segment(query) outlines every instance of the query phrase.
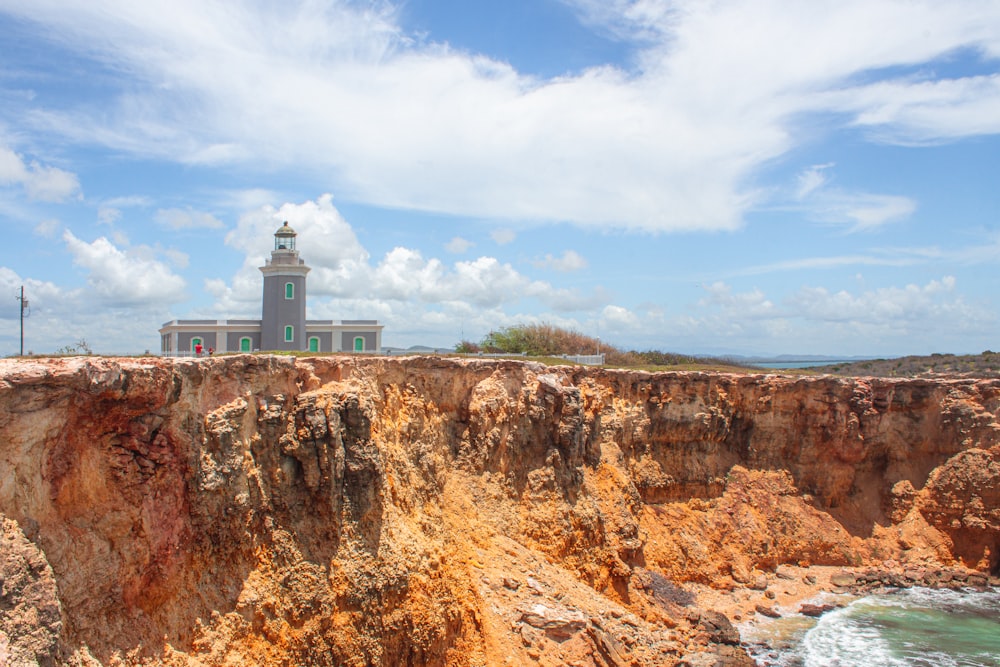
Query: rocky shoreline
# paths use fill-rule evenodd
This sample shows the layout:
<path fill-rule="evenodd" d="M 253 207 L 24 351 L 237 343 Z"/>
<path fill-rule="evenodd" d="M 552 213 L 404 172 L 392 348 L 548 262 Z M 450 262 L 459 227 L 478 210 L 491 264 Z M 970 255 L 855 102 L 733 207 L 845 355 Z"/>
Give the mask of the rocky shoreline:
<path fill-rule="evenodd" d="M 758 586 L 756 592 L 762 593 L 766 602 L 756 602 L 750 617 L 741 613 L 739 604 L 730 609 L 739 630 L 744 631 L 772 620 L 797 616 L 803 616 L 817 619 L 827 613 L 844 607 L 854 600 L 871 595 L 880 595 L 913 588 L 941 589 L 978 592 L 1000 591 L 1000 577 L 961 567 L 925 566 L 903 566 L 890 561 L 879 567 L 843 568 L 795 568 L 780 565 L 763 587 Z M 741 634 L 741 648 L 752 656 L 769 656 L 774 659 L 775 651 L 788 647 L 770 642 L 744 639 Z M 720 665 L 728 664 L 726 653 L 719 654 Z M 741 599 L 740 590 L 729 593 L 737 600 Z M 779 605 L 775 601 L 780 594 L 784 597 Z"/>

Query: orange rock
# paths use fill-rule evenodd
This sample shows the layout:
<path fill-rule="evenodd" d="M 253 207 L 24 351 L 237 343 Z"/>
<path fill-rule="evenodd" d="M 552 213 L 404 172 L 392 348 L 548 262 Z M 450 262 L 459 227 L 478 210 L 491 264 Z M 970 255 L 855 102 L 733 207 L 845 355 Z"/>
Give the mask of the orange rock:
<path fill-rule="evenodd" d="M 651 666 L 705 640 L 688 620 L 700 584 L 750 611 L 765 598 L 736 599 L 781 564 L 855 567 L 892 560 L 907 567 L 960 562 L 969 567 L 996 571 L 1000 505 L 1000 380 L 899 380 L 608 371 L 511 361 L 238 355 L 186 360 L 101 358 L 0 360 L 0 458 L 5 466 L 0 511 L 26 527 L 55 577 L 63 619 L 59 640 L 69 659 L 179 665 L 294 664 L 323 661 L 346 665 L 393 664 L 451 665 L 614 662 Z M 535 605 L 573 616 L 564 637 L 521 622 L 519 614 Z"/>

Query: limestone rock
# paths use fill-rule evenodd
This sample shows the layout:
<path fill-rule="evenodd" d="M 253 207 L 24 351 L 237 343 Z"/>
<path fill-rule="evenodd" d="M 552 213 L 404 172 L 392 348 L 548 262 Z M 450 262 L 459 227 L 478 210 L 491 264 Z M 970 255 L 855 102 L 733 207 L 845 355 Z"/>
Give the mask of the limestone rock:
<path fill-rule="evenodd" d="M 585 627 L 587 623 L 586 617 L 578 610 L 553 609 L 543 604 L 537 604 L 522 612 L 519 621 L 553 635 L 567 637 L 577 632 Z"/>
<path fill-rule="evenodd" d="M 621 371 L 478 359 L 233 355 L 199 359 L 0 359 L 0 512 L 17 519 L 31 540 L 9 528 L 3 601 L 27 612 L 2 616 L 3 650 L 30 660 L 187 666 L 318 664 L 414 664 L 462 667 L 486 664 L 624 664 L 645 667 L 686 660 L 707 664 L 748 664 L 727 623 L 698 608 L 690 585 L 740 592 L 791 576 L 782 566 L 808 564 L 852 568 L 840 586 L 989 584 L 1000 559 L 1000 380 L 906 380 Z M 879 566 L 877 577 L 860 579 L 864 566 Z"/>
<path fill-rule="evenodd" d="M 0 514 L 0 664 L 15 666 L 39 665 L 45 667 L 58 664 L 59 642 L 62 624 L 55 580 L 52 570 L 40 549 L 26 538 L 15 521 Z"/>

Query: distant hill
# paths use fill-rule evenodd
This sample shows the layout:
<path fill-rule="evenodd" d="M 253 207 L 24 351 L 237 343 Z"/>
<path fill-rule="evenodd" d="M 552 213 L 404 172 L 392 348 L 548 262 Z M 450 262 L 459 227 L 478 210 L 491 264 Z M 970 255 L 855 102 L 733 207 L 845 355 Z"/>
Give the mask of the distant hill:
<path fill-rule="evenodd" d="M 935 377 L 946 376 L 995 378 L 1000 377 L 1000 354 L 987 350 L 980 354 L 974 355 L 935 354 L 927 356 L 910 356 L 888 359 L 873 359 L 847 363 L 839 363 L 811 368 L 812 371 L 845 376 L 913 377 Z"/>

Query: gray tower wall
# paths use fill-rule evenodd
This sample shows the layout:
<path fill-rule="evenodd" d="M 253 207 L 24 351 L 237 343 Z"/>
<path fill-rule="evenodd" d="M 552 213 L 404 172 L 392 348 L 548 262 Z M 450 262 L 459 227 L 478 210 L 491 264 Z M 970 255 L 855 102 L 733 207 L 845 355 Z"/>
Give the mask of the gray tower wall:
<path fill-rule="evenodd" d="M 306 278 L 305 274 L 296 275 L 264 274 L 260 347 L 262 351 L 278 350 L 283 351 L 300 351 L 306 349 Z M 285 284 L 291 282 L 294 286 L 294 299 L 285 299 Z M 285 342 L 285 328 L 288 324 L 294 327 L 294 340 Z"/>

